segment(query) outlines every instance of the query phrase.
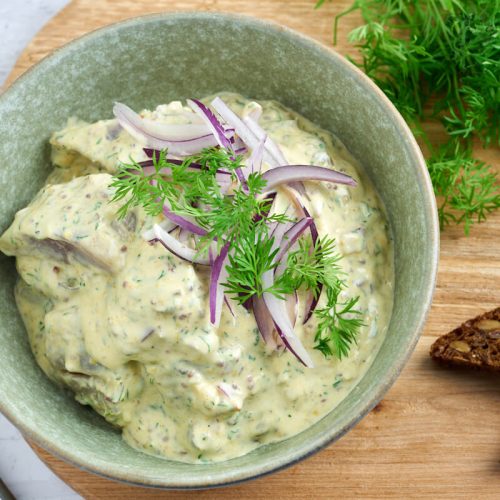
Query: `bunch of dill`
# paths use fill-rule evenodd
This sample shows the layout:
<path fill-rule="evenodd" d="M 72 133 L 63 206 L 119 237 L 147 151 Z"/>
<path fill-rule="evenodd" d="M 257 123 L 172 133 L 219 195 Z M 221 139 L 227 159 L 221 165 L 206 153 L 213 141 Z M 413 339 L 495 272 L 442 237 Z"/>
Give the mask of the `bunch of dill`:
<path fill-rule="evenodd" d="M 334 45 L 337 40 L 338 21 L 347 14 L 359 10 L 365 24 L 357 27 L 349 35 L 349 41 L 359 49 L 363 61 L 356 63 L 379 86 L 395 105 L 429 151 L 428 167 L 438 201 L 441 228 L 451 223 L 463 223 L 466 235 L 472 223 L 484 220 L 488 213 L 500 208 L 500 192 L 497 174 L 492 167 L 472 156 L 472 141 L 475 136 L 484 146 L 498 146 L 500 121 L 500 0 L 355 0 L 351 7 L 335 17 L 334 28 Z M 447 141 L 438 146 L 432 143 L 422 125 L 422 121 L 437 121 L 442 123 Z M 326 0 L 319 0 L 315 7 L 320 7 Z"/>
<path fill-rule="evenodd" d="M 336 249 L 335 241 L 327 237 L 318 238 L 315 244 L 311 239 L 300 238 L 297 249 L 288 251 L 286 267 L 270 288 L 264 288 L 262 279 L 265 272 L 277 269 L 278 263 L 275 258 L 279 248 L 275 246 L 271 226 L 294 221 L 288 215 L 271 211 L 272 199 L 262 196 L 266 181 L 260 172 L 249 174 L 245 189 L 237 180 L 236 171 L 241 165 L 243 157 L 223 148 L 208 148 L 198 154 L 186 157 L 180 164 L 168 160 L 166 149 L 153 157 L 154 172 L 146 175 L 142 165 L 132 159 L 129 164 L 120 163 L 110 186 L 114 191 L 112 202 L 123 202 L 117 213 L 121 219 L 135 206 L 142 206 L 146 213 L 153 216 L 160 214 L 166 203 L 175 214 L 188 217 L 206 231 L 206 235 L 198 238 L 196 249 L 201 253 L 207 253 L 210 242 L 217 242 L 219 248 L 228 243 L 231 249 L 227 266 L 227 281 L 222 284 L 231 298 L 242 305 L 249 304 L 254 296 L 259 297 L 268 292 L 283 300 L 300 289 L 311 292 L 317 300 L 323 289 L 325 299 L 321 307 L 317 307 L 314 312 L 317 322 L 314 347 L 326 357 L 342 358 L 348 355 L 350 348 L 356 343 L 360 328 L 364 325 L 360 312 L 355 308 L 360 297 L 347 298 L 344 303 L 340 295 L 347 286 L 338 262 L 341 258 Z M 235 184 L 230 191 L 223 192 L 216 178 L 221 169 L 229 173 Z"/>

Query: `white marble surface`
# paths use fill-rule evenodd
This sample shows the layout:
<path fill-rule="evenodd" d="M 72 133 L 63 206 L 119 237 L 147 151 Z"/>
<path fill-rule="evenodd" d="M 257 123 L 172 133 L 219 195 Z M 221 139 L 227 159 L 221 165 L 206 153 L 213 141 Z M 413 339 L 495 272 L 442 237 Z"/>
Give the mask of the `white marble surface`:
<path fill-rule="evenodd" d="M 0 477 L 18 500 L 75 500 L 81 498 L 45 466 L 29 447 L 15 427 L 0 414 Z M 23 49 L 39 29 L 69 1 L 67 0 L 0 0 L 0 85 L 1 87 Z"/>
<path fill-rule="evenodd" d="M 41 27 L 63 7 L 70 1 L 68 0 L 0 0 L 0 86 L 2 85 L 23 49 Z"/>
<path fill-rule="evenodd" d="M 14 496 L 20 500 L 76 500 L 81 498 L 67 485 L 51 472 L 49 468 L 38 458 L 21 436 L 18 430 L 0 414 L 0 476 Z"/>

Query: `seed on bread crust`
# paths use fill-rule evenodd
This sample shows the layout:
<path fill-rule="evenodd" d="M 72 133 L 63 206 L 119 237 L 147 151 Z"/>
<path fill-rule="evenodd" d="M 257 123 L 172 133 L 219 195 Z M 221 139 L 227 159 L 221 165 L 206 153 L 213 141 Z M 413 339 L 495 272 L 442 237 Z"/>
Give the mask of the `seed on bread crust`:
<path fill-rule="evenodd" d="M 443 364 L 494 371 L 500 373 L 500 307 L 465 322 L 460 326 L 449 333 L 438 338 L 431 347 L 430 355 L 434 360 Z"/>

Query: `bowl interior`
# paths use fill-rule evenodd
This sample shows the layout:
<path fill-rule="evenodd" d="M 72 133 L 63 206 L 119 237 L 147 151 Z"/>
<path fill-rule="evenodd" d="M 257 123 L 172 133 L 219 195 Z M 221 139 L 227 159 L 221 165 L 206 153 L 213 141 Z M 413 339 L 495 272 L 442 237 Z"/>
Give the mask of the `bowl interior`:
<path fill-rule="evenodd" d="M 338 135 L 355 157 L 361 161 L 385 203 L 395 239 L 395 305 L 389 331 L 378 356 L 364 378 L 336 409 L 308 430 L 281 443 L 265 446 L 243 457 L 215 465 L 187 465 L 166 461 L 134 451 L 122 441 L 120 435 L 89 409 L 82 406 L 53 385 L 36 366 L 12 296 L 16 273 L 13 259 L 0 256 L 0 409 L 26 433 L 47 449 L 83 467 L 115 478 L 165 487 L 201 487 L 243 480 L 290 464 L 344 433 L 375 405 L 395 379 L 416 343 L 432 294 L 437 262 L 437 229 L 434 200 L 418 149 L 399 115 L 373 85 L 341 57 L 311 41 L 280 27 L 248 18 L 221 15 L 188 13 L 145 17 L 112 26 L 81 38 L 50 56 L 20 79 L 0 99 L 0 193 L 0 232 L 8 227 L 16 211 L 26 205 L 37 191 L 50 170 L 48 139 L 51 132 L 63 126 L 68 116 L 75 115 L 90 121 L 111 116 L 112 102 L 121 100 L 137 110 L 172 100 L 229 90 L 259 99 L 276 99 Z"/>

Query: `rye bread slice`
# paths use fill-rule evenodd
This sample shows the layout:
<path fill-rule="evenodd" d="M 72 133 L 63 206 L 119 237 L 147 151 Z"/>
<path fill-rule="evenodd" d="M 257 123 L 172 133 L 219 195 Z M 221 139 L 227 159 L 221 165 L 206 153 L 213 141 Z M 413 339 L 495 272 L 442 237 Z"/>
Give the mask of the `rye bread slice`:
<path fill-rule="evenodd" d="M 464 367 L 500 372 L 500 307 L 467 321 L 449 333 L 438 338 L 431 347 L 430 355 L 434 360 L 443 364 Z"/>

